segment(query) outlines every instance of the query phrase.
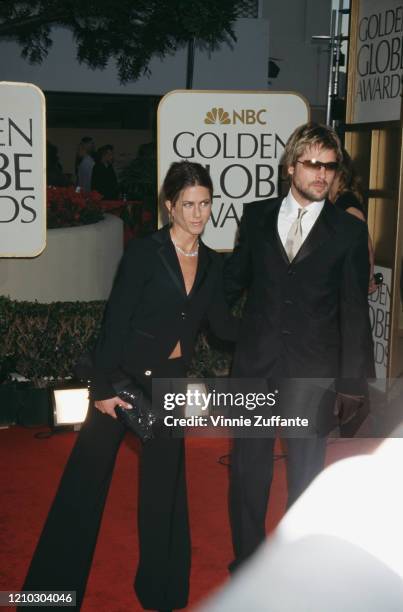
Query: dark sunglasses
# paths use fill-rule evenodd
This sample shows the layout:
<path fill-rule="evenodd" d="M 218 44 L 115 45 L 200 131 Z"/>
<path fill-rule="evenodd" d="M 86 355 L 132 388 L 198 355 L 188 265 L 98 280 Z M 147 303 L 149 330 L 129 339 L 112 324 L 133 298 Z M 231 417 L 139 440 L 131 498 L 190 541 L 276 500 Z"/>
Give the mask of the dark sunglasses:
<path fill-rule="evenodd" d="M 306 169 L 311 170 L 319 170 L 323 168 L 327 171 L 333 172 L 338 170 L 339 166 L 339 162 L 322 162 L 315 159 L 310 160 L 306 160 L 302 161 L 297 160 L 297 162 L 303 165 Z"/>

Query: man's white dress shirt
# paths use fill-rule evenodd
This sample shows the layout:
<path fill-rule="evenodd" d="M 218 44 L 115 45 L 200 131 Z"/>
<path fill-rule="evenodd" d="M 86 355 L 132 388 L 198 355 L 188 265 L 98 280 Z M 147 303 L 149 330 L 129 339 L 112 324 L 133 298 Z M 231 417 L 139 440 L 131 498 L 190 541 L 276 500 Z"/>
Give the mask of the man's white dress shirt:
<path fill-rule="evenodd" d="M 287 236 L 293 222 L 297 219 L 299 209 L 302 209 L 306 211 L 301 220 L 302 236 L 302 243 L 304 242 L 320 214 L 324 205 L 325 200 L 311 203 L 304 207 L 301 206 L 295 199 L 290 190 L 286 197 L 283 200 L 280 207 L 278 218 L 278 232 L 283 246 L 285 246 Z"/>

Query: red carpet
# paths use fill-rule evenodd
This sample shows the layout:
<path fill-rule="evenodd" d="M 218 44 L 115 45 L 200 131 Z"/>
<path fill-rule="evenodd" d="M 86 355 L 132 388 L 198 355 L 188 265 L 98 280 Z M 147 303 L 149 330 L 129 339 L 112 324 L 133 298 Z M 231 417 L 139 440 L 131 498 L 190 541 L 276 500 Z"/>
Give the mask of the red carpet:
<path fill-rule="evenodd" d="M 33 438 L 38 429 L 15 427 L 0 432 L 1 489 L 2 499 L 0 510 L 0 590 L 18 590 L 21 586 L 31 556 L 76 434 L 70 433 L 59 434 L 44 440 Z M 87 590 L 83 611 L 128 612 L 141 610 L 133 592 L 132 583 L 137 561 L 136 499 L 137 491 L 137 442 L 128 435 L 120 450 L 109 495 Z M 227 468 L 218 463 L 219 456 L 228 454 L 229 444 L 226 439 L 205 440 L 207 439 L 187 439 L 187 471 L 193 554 L 191 582 L 190 604 L 194 604 L 227 578 L 227 565 L 231 558 L 231 545 L 227 509 Z M 284 511 L 286 492 L 284 461 L 279 460 L 276 465 L 269 510 L 268 530 L 272 529 L 280 519 Z M 379 440 L 333 440 L 328 446 L 328 463 L 355 454 L 369 452 L 378 445 Z"/>

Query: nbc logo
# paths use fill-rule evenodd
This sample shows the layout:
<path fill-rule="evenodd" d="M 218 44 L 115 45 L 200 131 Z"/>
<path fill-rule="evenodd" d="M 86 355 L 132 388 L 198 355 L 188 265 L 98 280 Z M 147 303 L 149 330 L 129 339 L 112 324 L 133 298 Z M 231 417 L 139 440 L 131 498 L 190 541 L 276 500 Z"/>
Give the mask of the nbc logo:
<path fill-rule="evenodd" d="M 207 112 L 204 121 L 205 124 L 214 124 L 218 123 L 221 124 L 230 124 L 231 122 L 228 112 L 224 111 L 224 109 L 220 107 L 221 108 L 213 108 Z"/>
<path fill-rule="evenodd" d="M 237 124 L 237 123 L 250 125 L 253 124 L 267 125 L 267 120 L 265 116 L 268 110 L 263 108 L 258 110 L 252 109 L 244 109 L 234 110 L 230 113 L 226 111 L 221 107 L 214 107 L 209 111 L 207 111 L 204 119 L 204 123 L 209 125 L 216 124 L 226 125 L 231 124 Z"/>

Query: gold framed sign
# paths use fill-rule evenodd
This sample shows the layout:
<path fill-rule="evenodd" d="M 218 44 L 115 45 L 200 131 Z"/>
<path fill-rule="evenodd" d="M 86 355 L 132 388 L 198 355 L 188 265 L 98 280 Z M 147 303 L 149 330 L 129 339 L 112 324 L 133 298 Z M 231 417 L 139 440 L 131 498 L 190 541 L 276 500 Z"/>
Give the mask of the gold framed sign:
<path fill-rule="evenodd" d="M 46 245 L 46 172 L 45 99 L 41 90 L 32 84 L 12 82 L 0 82 L 1 105 L 0 120 L 0 257 L 35 257 L 43 251 Z"/>
<path fill-rule="evenodd" d="M 348 119 L 349 123 L 373 123 L 400 120 L 400 115 L 402 88 L 403 53 L 403 0 L 356 0 L 353 5 L 352 15 L 349 69 L 350 75 L 350 88 L 349 97 L 350 115 Z"/>
<path fill-rule="evenodd" d="M 158 178 L 159 188 L 172 161 L 188 160 L 200 163 L 208 168 L 214 184 L 214 194 L 212 214 L 203 236 L 205 243 L 213 249 L 224 251 L 232 250 L 244 203 L 277 196 L 278 168 L 286 141 L 296 127 L 308 121 L 309 115 L 308 103 L 302 96 L 294 92 L 187 90 L 179 90 L 168 93 L 161 101 L 158 110 Z"/>

